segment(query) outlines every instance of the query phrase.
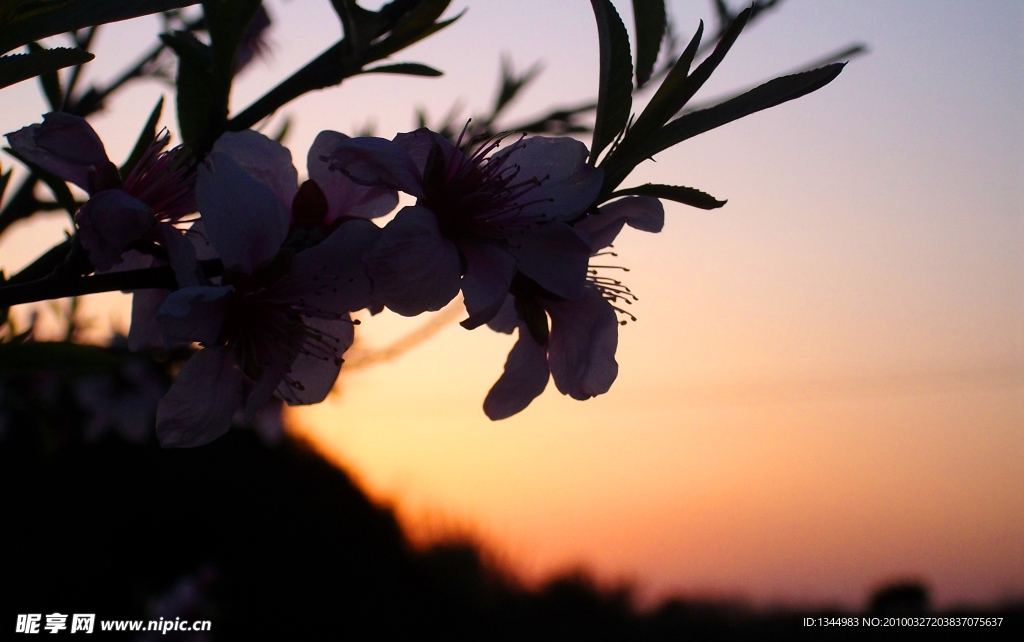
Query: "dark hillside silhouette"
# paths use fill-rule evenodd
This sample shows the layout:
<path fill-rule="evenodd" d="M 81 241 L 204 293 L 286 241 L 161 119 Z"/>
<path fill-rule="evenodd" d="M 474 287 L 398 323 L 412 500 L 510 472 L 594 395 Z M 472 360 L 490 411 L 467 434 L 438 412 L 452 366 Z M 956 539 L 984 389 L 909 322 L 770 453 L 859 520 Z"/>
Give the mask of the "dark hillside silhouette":
<path fill-rule="evenodd" d="M 428 632 L 459 640 L 651 640 L 821 637 L 800 624 L 805 613 L 759 612 L 736 605 L 675 600 L 643 614 L 633 608 L 628 590 L 601 589 L 583 575 L 563 576 L 532 592 L 484 562 L 480 551 L 469 543 L 452 542 L 420 552 L 411 547 L 392 514 L 368 500 L 346 474 L 291 440 L 274 449 L 264 446 L 253 431 L 237 430 L 205 448 L 163 451 L 154 445 L 129 445 L 111 435 L 94 445 L 39 437 L 51 433 L 9 427 L 0 451 L 0 503 L 5 531 L 0 580 L 5 626 L 12 626 L 17 613 L 96 613 L 98 619 L 211 619 L 211 640 L 292 639 L 363 639 L 367 630 L 377 639 L 421 638 Z M 1009 612 L 1002 633 L 1022 615 L 1019 609 Z M 861 639 L 873 639 L 865 629 L 843 633 Z"/>

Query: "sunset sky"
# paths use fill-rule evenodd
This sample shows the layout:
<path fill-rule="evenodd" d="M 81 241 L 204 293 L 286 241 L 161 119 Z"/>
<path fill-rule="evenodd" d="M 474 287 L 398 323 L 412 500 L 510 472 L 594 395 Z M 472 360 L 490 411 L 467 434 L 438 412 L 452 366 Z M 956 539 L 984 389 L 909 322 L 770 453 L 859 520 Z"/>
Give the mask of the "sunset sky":
<path fill-rule="evenodd" d="M 480 410 L 484 395 L 499 375 L 514 338 L 447 323 L 436 336 L 388 362 L 345 372 L 329 402 L 290 414 L 295 427 L 353 474 L 373 496 L 392 504 L 417 538 L 470 533 L 528 580 L 582 565 L 606 582 L 630 580 L 648 600 L 676 593 L 747 599 L 756 604 L 863 603 L 874 587 L 895 579 L 922 579 L 940 605 L 1024 598 L 1024 16 L 1024 4 L 1008 2 L 788 0 L 745 32 L 695 103 L 730 95 L 858 41 L 869 46 L 831 85 L 814 94 L 695 138 L 645 164 L 627 181 L 692 185 L 730 202 L 712 213 L 667 203 L 665 231 L 657 235 L 626 231 L 615 245 L 630 288 L 639 295 L 635 322 L 620 328 L 618 380 L 607 395 L 579 403 L 549 388 L 526 412 L 494 424 Z M 436 120 L 460 101 L 465 117 L 484 111 L 493 98 L 501 54 L 509 53 L 519 69 L 541 60 L 545 70 L 510 111 L 507 123 L 597 95 L 597 36 L 587 0 L 455 0 L 449 15 L 470 7 L 455 25 L 394 57 L 443 69 L 443 79 L 366 76 L 293 102 L 267 124 L 272 131 L 285 115 L 295 119 L 288 145 L 302 175 L 307 149 L 320 129 L 354 132 L 371 121 L 382 137 L 411 129 L 419 105 Z M 334 41 L 341 32 L 328 0 L 268 1 L 274 24 L 271 58 L 243 76 L 232 99 L 239 110 Z M 92 119 L 114 161 L 123 160 L 163 87 L 150 81 L 133 86 L 111 110 Z M 141 20 L 101 30 L 91 77 L 110 77 L 153 41 L 157 20 Z M 66 216 L 20 226 L 0 242 L 0 261 L 8 274 L 59 240 Z M 44 107 L 32 82 L 3 90 L 0 123 L 5 133 L 40 120 Z M 363 315 L 356 348 L 382 348 L 428 320 Z M 87 302 L 99 329 L 126 324 L 128 298 L 113 294 Z M 710 1 L 670 2 L 674 25 L 685 40 L 710 13 Z M 629 2 L 614 0 L 630 26 Z M 173 110 L 165 109 L 163 123 L 174 130 Z"/>

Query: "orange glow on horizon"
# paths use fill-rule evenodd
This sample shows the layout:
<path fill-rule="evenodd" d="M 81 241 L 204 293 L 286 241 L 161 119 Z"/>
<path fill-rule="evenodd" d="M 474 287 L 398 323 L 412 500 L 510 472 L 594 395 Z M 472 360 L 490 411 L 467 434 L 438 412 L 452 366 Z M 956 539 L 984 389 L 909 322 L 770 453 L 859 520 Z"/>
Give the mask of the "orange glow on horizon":
<path fill-rule="evenodd" d="M 565 569 L 585 566 L 603 582 L 634 581 L 644 602 L 675 594 L 742 598 L 758 603 L 863 605 L 872 589 L 893 579 L 920 578 L 941 606 L 1024 600 L 1024 169 L 1020 32 L 1024 19 L 1022 3 L 904 3 L 790 0 L 744 34 L 695 102 L 733 95 L 850 42 L 866 42 L 870 50 L 821 91 L 694 138 L 642 165 L 624 186 L 648 182 L 694 186 L 730 202 L 712 213 L 667 204 L 665 231 L 654 236 L 627 229 L 614 247 L 637 296 L 636 321 L 619 329 L 619 377 L 609 393 L 581 404 L 557 393 L 553 385 L 523 413 L 501 422 L 489 422 L 480 408 L 515 339 L 481 328 L 469 333 L 458 326 L 458 305 L 445 321 L 365 315 L 334 395 L 321 405 L 289 410 L 290 429 L 356 478 L 372 497 L 394 507 L 411 537 L 420 544 L 464 533 L 483 542 L 501 562 L 532 584 Z M 504 116 L 520 123 L 555 106 L 582 104 L 596 95 L 597 39 L 588 2 L 454 2 L 449 16 L 468 3 L 472 9 L 449 28 L 403 52 L 396 62 L 421 61 L 446 72 L 437 80 L 372 73 L 300 98 L 263 123 L 265 132 L 294 117 L 287 142 L 301 177 L 315 133 L 327 129 L 351 133 L 371 122 L 380 137 L 411 129 L 419 105 L 436 121 L 460 100 L 467 118 L 490 105 L 502 50 L 512 52 L 519 70 L 541 60 L 545 71 Z M 232 90 L 232 112 L 239 110 L 335 41 L 341 30 L 329 4 L 267 0 L 279 43 L 262 71 L 246 71 Z M 125 159 L 164 85 L 143 80 L 91 120 L 115 163 Z M 83 83 L 119 72 L 129 46 L 148 47 L 160 26 L 156 20 L 104 27 Z M 0 249 L 7 275 L 62 239 L 69 217 L 55 214 L 13 226 Z M 37 122 L 47 108 L 32 82 L 4 89 L 3 133 Z M 95 323 L 87 338 L 127 327 L 129 297 L 110 294 L 82 299 Z M 681 33 L 691 34 L 712 3 L 668 2 Z M 431 336 L 369 363 L 359 358 L 412 332 Z M 161 124 L 177 132 L 169 93 Z M 614 0 L 630 25 L 630 3 Z"/>

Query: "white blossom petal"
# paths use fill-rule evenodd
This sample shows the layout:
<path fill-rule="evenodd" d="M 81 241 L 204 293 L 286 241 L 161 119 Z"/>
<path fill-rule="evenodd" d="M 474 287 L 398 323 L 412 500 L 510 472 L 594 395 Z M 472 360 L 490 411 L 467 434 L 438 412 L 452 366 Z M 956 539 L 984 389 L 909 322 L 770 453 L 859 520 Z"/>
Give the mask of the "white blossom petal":
<path fill-rule="evenodd" d="M 517 259 L 518 269 L 551 293 L 567 299 L 577 299 L 582 296 L 586 278 L 590 253 L 589 244 L 567 225 L 560 222 L 553 222 L 509 240 L 509 251 Z"/>
<path fill-rule="evenodd" d="M 275 390 L 288 372 L 289 364 L 281 362 L 274 362 L 263 367 L 262 372 L 254 387 L 248 393 L 245 400 L 243 417 L 245 422 L 251 421 L 262 407 L 271 399 Z"/>
<path fill-rule="evenodd" d="M 515 306 L 515 297 L 512 295 L 507 295 L 501 307 L 496 315 L 487 322 L 487 326 L 494 331 L 505 334 L 511 334 L 518 326 L 520 322 Z"/>
<path fill-rule="evenodd" d="M 548 346 L 548 356 L 552 376 L 559 391 L 576 399 L 583 400 L 607 392 L 617 375 L 618 367 L 614 357 L 617 346 L 618 322 L 614 310 L 595 288 L 587 288 L 583 297 L 577 301 L 540 301 L 552 320 Z"/>
<path fill-rule="evenodd" d="M 387 307 L 404 316 L 414 316 L 426 311 L 438 311 L 457 295 L 460 287 L 461 263 L 456 246 L 440 234 L 434 214 L 423 206 L 404 207 L 384 229 L 380 239 L 366 255 L 367 269 L 375 289 L 375 293 Z"/>
<path fill-rule="evenodd" d="M 460 248 L 466 259 L 467 269 L 461 284 L 466 309 L 470 317 L 460 324 L 467 329 L 473 329 L 487 322 L 497 314 L 508 295 L 509 287 L 516 271 L 516 259 L 505 250 L 494 245 L 469 243 L 462 243 Z"/>
<path fill-rule="evenodd" d="M 156 225 L 150 233 L 168 253 L 168 260 L 174 272 L 179 288 L 200 285 L 200 270 L 195 246 L 187 236 L 171 224 L 161 223 Z"/>
<path fill-rule="evenodd" d="M 621 199 L 601 207 L 598 214 L 592 214 L 574 225 L 575 229 L 585 231 L 591 239 L 591 252 L 595 253 L 612 244 L 619 233 L 626 224 L 635 229 L 648 232 L 660 232 L 664 225 L 664 208 L 660 200 L 652 197 L 636 196 Z"/>
<path fill-rule="evenodd" d="M 44 122 L 26 127 L 6 135 L 11 148 L 30 162 L 66 181 L 71 182 L 89 192 L 90 187 L 90 175 L 100 166 L 109 163 L 102 141 L 84 118 L 60 112 L 44 114 Z"/>
<path fill-rule="evenodd" d="M 83 247 L 87 250 L 90 260 L 99 273 L 108 271 L 121 261 L 121 255 L 129 245 L 141 239 L 154 225 L 153 210 L 143 202 L 118 189 L 99 191 L 84 204 L 75 217 Z"/>
<path fill-rule="evenodd" d="M 492 420 L 500 420 L 516 414 L 526 408 L 546 387 L 549 377 L 548 365 L 545 346 L 538 345 L 525 325 L 519 325 L 519 338 L 509 354 L 502 375 L 488 393 L 483 406 L 485 414 Z"/>
<path fill-rule="evenodd" d="M 226 132 L 215 142 L 212 152 L 225 154 L 230 157 L 248 174 L 269 188 L 277 197 L 280 202 L 290 209 L 292 201 L 298 189 L 298 174 L 292 163 L 291 153 L 286 147 L 258 132 L 250 130 L 235 132 Z"/>
<path fill-rule="evenodd" d="M 307 328 L 322 337 L 317 343 L 316 350 L 308 349 L 300 352 L 293 363 L 286 379 L 277 386 L 277 394 L 290 405 L 308 405 L 322 402 L 334 387 L 343 361 L 342 356 L 354 341 L 354 325 L 346 314 L 342 319 L 306 319 Z"/>
<path fill-rule="evenodd" d="M 200 219 L 193 222 L 186 232 L 186 237 L 193 246 L 197 261 L 201 261 L 221 258 L 216 250 L 210 242 L 204 222 Z"/>
<path fill-rule="evenodd" d="M 172 291 L 163 289 L 146 289 L 133 291 L 132 298 L 131 323 L 127 339 L 128 346 L 131 351 L 138 351 L 164 348 L 164 343 L 157 316 L 159 309 Z"/>
<path fill-rule="evenodd" d="M 196 187 L 196 199 L 209 240 L 220 255 L 226 268 L 250 274 L 275 257 L 287 236 L 289 224 L 289 212 L 271 189 L 251 176 L 228 155 L 221 153 L 211 153 L 203 164 L 199 166 Z"/>
<path fill-rule="evenodd" d="M 444 156 L 445 166 L 450 167 L 454 164 L 467 162 L 466 154 L 461 150 L 453 145 L 447 138 L 426 128 L 421 128 L 412 132 L 400 133 L 394 137 L 394 142 L 401 146 L 407 152 L 422 175 L 426 168 L 426 165 L 432 151 L 439 148 Z"/>
<path fill-rule="evenodd" d="M 371 219 L 390 213 L 398 204 L 398 195 L 395 189 L 383 187 L 365 187 L 354 182 L 339 171 L 330 171 L 328 158 L 338 144 L 350 138 L 343 134 L 328 130 L 319 133 L 309 151 L 307 159 L 307 167 L 309 178 L 316 182 L 328 200 L 328 211 L 326 222 L 331 223 L 342 217 L 353 217 Z"/>
<path fill-rule="evenodd" d="M 157 409 L 156 434 L 162 447 L 192 447 L 204 445 L 226 433 L 231 425 L 232 417 L 242 401 L 242 375 L 229 348 L 220 345 L 204 349 L 193 355 L 181 370 L 167 394 L 160 402 Z"/>
<path fill-rule="evenodd" d="M 424 197 L 420 172 L 405 149 L 393 142 L 382 138 L 372 137 L 360 137 L 338 141 L 328 158 L 330 171 L 339 171 L 357 184 L 370 187 L 385 187 L 405 192 L 418 198 Z"/>
<path fill-rule="evenodd" d="M 538 187 L 526 193 L 522 199 L 527 202 L 518 216 L 529 218 L 555 219 L 566 221 L 574 219 L 593 203 L 600 191 L 603 183 L 603 171 L 587 164 L 588 150 L 584 144 L 571 138 L 558 138 L 535 136 L 527 138 L 500 152 L 496 156 L 508 155 L 508 162 L 520 166 L 520 177 L 534 177 L 541 181 Z"/>
<path fill-rule="evenodd" d="M 370 304 L 371 285 L 362 256 L 381 238 L 382 230 L 372 223 L 364 220 L 352 220 L 344 223 L 320 243 L 297 254 L 293 260 L 291 272 L 281 283 L 280 287 L 285 288 L 289 298 L 295 301 L 300 312 L 308 316 L 317 316 L 325 318 L 336 318 L 339 314 L 361 309 Z"/>
<path fill-rule="evenodd" d="M 170 294 L 161 306 L 157 315 L 159 326 L 167 347 L 195 342 L 197 341 L 207 346 L 211 346 L 218 340 L 229 303 L 228 296 L 235 289 L 231 286 L 194 286 L 180 289 Z"/>

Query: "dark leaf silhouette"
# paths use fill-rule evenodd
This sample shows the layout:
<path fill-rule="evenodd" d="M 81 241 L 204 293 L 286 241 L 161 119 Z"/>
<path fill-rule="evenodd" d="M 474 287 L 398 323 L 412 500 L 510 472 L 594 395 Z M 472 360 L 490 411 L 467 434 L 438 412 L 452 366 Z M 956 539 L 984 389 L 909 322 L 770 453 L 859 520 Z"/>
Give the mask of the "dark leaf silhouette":
<path fill-rule="evenodd" d="M 666 27 L 666 12 L 663 0 L 633 0 L 633 6 L 637 43 L 636 76 L 637 86 L 641 87 L 649 80 L 653 71 L 661 46 Z"/>
<path fill-rule="evenodd" d="M 63 2 L 23 3 L 22 7 L 0 31 L 0 52 L 6 52 L 21 46 L 47 37 L 96 25 L 120 21 L 197 4 L 197 0 L 67 0 Z"/>
<path fill-rule="evenodd" d="M 393 64 L 381 65 L 366 69 L 361 73 L 383 73 L 433 77 L 443 76 L 443 72 L 424 64 L 416 63 L 397 63 Z"/>
<path fill-rule="evenodd" d="M 663 199 L 671 200 L 698 208 L 708 210 L 722 207 L 727 201 L 719 200 L 708 194 L 695 188 L 687 187 L 648 183 L 640 186 L 616 191 L 612 194 L 611 198 L 634 195 L 641 196 L 648 196 Z"/>
<path fill-rule="evenodd" d="M 600 58 L 600 74 L 598 102 L 590 160 L 593 164 L 603 149 L 608 146 L 625 127 L 629 117 L 632 102 L 632 65 L 628 34 L 619 16 L 609 0 L 591 0 L 598 26 Z"/>
<path fill-rule="evenodd" d="M 93 54 L 79 49 L 60 48 L 46 49 L 36 45 L 31 53 L 11 55 L 0 57 L 0 88 L 8 86 L 36 76 L 53 73 L 62 68 L 83 64 L 90 61 L 94 58 Z M 50 89 L 46 88 L 47 98 L 53 103 L 55 99 Z M 59 106 L 60 100 L 56 99 Z"/>

